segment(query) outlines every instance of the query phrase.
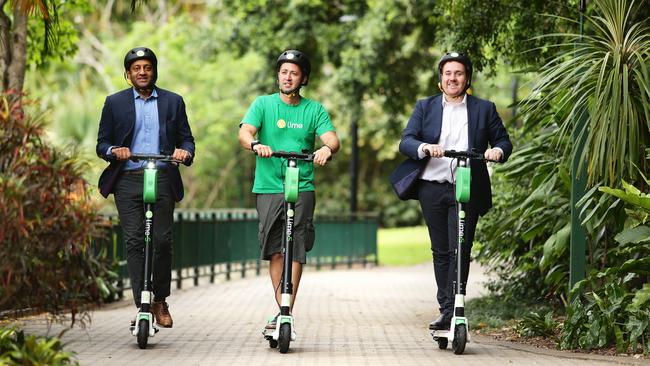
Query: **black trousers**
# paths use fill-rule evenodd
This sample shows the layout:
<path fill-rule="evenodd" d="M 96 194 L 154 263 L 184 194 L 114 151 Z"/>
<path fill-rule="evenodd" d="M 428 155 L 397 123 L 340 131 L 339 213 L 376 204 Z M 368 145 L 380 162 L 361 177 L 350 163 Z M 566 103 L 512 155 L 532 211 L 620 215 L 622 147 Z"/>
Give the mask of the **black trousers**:
<path fill-rule="evenodd" d="M 144 227 L 143 178 L 142 171 L 138 173 L 129 173 L 125 172 L 115 185 L 114 196 L 117 209 L 126 244 L 127 265 L 131 283 L 135 305 L 139 308 L 144 282 Z M 152 286 L 155 300 L 160 301 L 170 295 L 171 285 L 172 253 L 172 235 L 173 213 L 175 204 L 167 173 L 163 170 L 158 170 L 157 201 L 153 205 L 153 223 L 152 227 L 153 239 L 153 249 Z"/>
<path fill-rule="evenodd" d="M 428 228 L 431 244 L 435 277 L 437 286 L 437 297 L 441 314 L 449 316 L 453 315 L 454 299 L 454 286 L 457 277 L 456 273 L 456 249 L 458 245 L 458 209 L 453 185 L 449 183 L 440 183 L 421 180 L 419 186 L 418 196 L 425 221 Z M 468 278 L 471 250 L 479 214 L 467 203 L 464 208 L 466 213 L 465 224 L 465 244 L 461 249 L 462 269 L 461 293 L 465 294 L 465 289 Z"/>

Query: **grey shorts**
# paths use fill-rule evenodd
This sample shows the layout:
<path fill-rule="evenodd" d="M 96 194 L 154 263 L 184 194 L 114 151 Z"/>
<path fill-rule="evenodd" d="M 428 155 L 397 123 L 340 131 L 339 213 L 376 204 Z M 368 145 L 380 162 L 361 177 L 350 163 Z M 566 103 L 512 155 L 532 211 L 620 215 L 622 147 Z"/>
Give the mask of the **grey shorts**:
<path fill-rule="evenodd" d="M 261 258 L 265 260 L 270 260 L 272 254 L 278 253 L 282 252 L 283 241 L 285 228 L 284 193 L 280 194 L 258 194 L 256 198 L 257 202 L 257 208 L 259 219 L 259 243 L 261 251 Z M 315 206 L 315 191 L 299 192 L 298 200 L 295 205 L 295 218 L 293 230 L 293 260 L 302 263 L 306 263 L 306 252 L 310 251 L 313 247 L 315 239 L 315 231 L 313 223 L 313 217 Z"/>

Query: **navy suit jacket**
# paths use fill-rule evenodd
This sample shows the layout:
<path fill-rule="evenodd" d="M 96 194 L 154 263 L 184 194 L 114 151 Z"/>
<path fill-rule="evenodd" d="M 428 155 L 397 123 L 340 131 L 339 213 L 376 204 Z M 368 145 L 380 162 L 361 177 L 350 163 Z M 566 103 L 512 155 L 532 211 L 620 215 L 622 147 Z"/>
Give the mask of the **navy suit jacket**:
<path fill-rule="evenodd" d="M 468 125 L 468 148 L 482 154 L 487 150 L 488 145 L 501 148 L 504 154 L 501 162 L 506 162 L 513 148 L 506 130 L 496 110 L 494 103 L 468 95 L 467 99 Z M 440 138 L 442 122 L 442 94 L 420 100 L 416 104 L 415 109 L 403 132 L 399 147 L 400 152 L 415 161 L 421 160 L 423 165 L 427 159 L 420 160 L 418 156 L 418 148 L 422 143 L 437 144 Z M 471 165 L 471 185 L 470 204 L 475 207 L 480 215 L 484 215 L 492 206 L 491 186 L 486 164 L 481 161 L 472 160 Z M 417 189 L 410 198 L 417 199 Z"/>
<path fill-rule="evenodd" d="M 97 155 L 111 164 L 103 171 L 99 179 L 100 193 L 105 197 L 112 193 L 114 185 L 121 175 L 126 161 L 119 161 L 112 156 L 107 156 L 106 153 L 111 146 L 122 147 L 130 147 L 132 142 L 136 116 L 135 111 L 135 102 L 132 88 L 128 88 L 107 97 L 104 104 L 100 120 L 96 150 Z M 160 128 L 159 137 L 160 154 L 167 155 L 172 155 L 176 147 L 187 151 L 192 155 L 184 164 L 190 166 L 193 160 L 195 152 L 195 144 L 187 118 L 184 101 L 180 95 L 156 87 L 158 95 L 157 103 Z M 169 168 L 169 175 L 175 200 L 179 201 L 183 198 L 184 192 L 182 180 L 178 167 L 174 165 Z"/>

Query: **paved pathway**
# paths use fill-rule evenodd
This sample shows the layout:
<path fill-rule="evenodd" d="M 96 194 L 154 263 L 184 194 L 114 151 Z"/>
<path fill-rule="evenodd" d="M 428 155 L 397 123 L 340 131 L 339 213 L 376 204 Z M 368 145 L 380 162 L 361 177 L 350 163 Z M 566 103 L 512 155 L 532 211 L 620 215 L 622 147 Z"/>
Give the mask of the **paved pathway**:
<path fill-rule="evenodd" d="M 150 340 L 147 350 L 140 350 L 128 330 L 128 323 L 137 310 L 128 303 L 113 304 L 92 313 L 92 324 L 84 330 L 75 328 L 64 335 L 66 349 L 76 351 L 81 365 L 172 365 L 176 366 L 205 365 L 459 365 L 467 366 L 516 365 L 598 365 L 627 364 L 650 365 L 650 361 L 619 357 L 602 357 L 555 351 L 546 351 L 494 341 L 486 337 L 474 336 L 463 355 L 454 355 L 451 350 L 439 350 L 429 335 L 427 325 L 436 314 L 434 297 L 435 291 L 431 263 L 417 266 L 305 272 L 294 312 L 298 337 L 287 354 L 281 354 L 275 349 L 270 349 L 261 336 L 261 329 L 267 317 L 276 311 L 269 280 L 264 276 L 242 279 L 211 285 L 207 284 L 174 292 L 169 300 L 175 328 L 162 330 Z M 473 266 L 469 296 L 479 296 L 484 278 L 478 267 Z M 46 333 L 44 320 L 32 319 L 24 325 L 29 332 Z M 60 328 L 55 325 L 49 334 L 57 334 Z"/>

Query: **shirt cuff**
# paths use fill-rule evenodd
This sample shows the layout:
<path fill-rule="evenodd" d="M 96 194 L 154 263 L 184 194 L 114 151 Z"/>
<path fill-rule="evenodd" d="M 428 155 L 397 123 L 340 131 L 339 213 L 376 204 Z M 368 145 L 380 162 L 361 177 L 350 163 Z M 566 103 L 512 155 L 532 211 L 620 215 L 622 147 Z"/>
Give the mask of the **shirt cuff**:
<path fill-rule="evenodd" d="M 108 158 L 112 157 L 112 155 L 111 150 L 116 146 L 112 146 L 108 148 L 106 154 L 106 155 Z"/>
<path fill-rule="evenodd" d="M 427 143 L 423 143 L 419 145 L 417 151 L 418 155 L 418 159 L 423 159 L 426 155 L 424 151 L 423 152 L 423 148 L 426 144 Z"/>

